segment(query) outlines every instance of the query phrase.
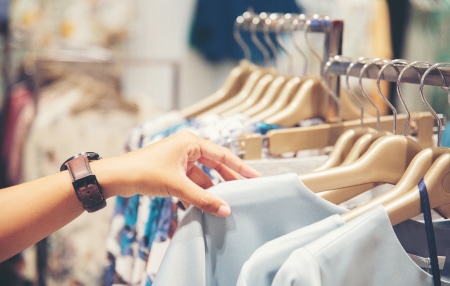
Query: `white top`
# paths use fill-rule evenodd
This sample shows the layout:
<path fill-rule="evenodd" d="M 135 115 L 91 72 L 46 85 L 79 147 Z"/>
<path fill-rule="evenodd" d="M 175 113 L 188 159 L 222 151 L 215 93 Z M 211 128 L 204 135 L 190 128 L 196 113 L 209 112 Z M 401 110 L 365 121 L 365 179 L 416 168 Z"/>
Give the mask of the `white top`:
<path fill-rule="evenodd" d="M 283 263 L 295 249 L 303 246 L 336 228 L 342 226 L 345 222 L 340 215 L 335 214 L 318 222 L 304 227 L 266 243 L 255 251 L 250 258 L 246 261 L 241 270 L 238 281 L 236 285 L 241 286 L 249 286 L 256 285 L 261 286 L 266 285 L 270 286 L 275 275 L 278 270 Z"/>
<path fill-rule="evenodd" d="M 310 191 L 299 179 L 298 175 L 290 173 L 280 175 L 224 182 L 211 188 L 210 191 L 218 195 L 230 204 L 232 211 L 230 216 L 226 218 L 220 218 L 203 212 L 196 208 L 188 209 L 175 234 L 163 259 L 153 285 L 194 285 L 198 286 L 205 285 L 222 285 L 227 286 L 236 285 L 240 270 L 245 262 L 257 248 L 269 241 L 332 215 L 343 213 L 344 209 L 326 201 Z"/>
<path fill-rule="evenodd" d="M 322 285 L 368 286 L 403 285 L 414 286 L 433 285 L 432 276 L 416 265 L 400 244 L 393 230 L 386 212 L 383 207 L 380 206 L 326 234 L 305 246 L 295 250 L 283 264 L 275 276 L 272 286 L 285 285 L 307 285 L 311 286 Z M 442 285 L 450 285 L 444 281 Z"/>

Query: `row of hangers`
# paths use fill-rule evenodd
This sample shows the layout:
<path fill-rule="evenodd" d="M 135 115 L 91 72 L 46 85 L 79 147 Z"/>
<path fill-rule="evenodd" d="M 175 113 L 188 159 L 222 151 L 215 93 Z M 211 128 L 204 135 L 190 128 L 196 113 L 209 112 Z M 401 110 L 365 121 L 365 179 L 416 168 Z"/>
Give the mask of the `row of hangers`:
<path fill-rule="evenodd" d="M 242 134 L 241 145 L 245 159 L 260 159 L 263 149 L 267 148 L 270 154 L 277 155 L 295 151 L 333 147 L 325 162 L 310 172 L 299 175 L 299 179 L 312 191 L 332 203 L 340 204 L 381 184 L 392 184 L 392 189 L 342 214 L 342 218 L 348 222 L 381 204 L 386 210 L 393 226 L 422 214 L 419 184 L 423 181 L 427 188 L 430 207 L 446 219 L 450 218 L 450 149 L 441 145 L 442 117 L 435 112 L 425 97 L 424 90 L 425 85 L 441 86 L 447 93 L 450 105 L 450 63 L 438 63 L 433 65 L 429 62 L 365 58 L 354 60 L 341 56 L 328 57 L 325 63 L 320 60 L 320 76 L 312 76 L 307 73 L 294 73 L 290 64 L 287 73 L 276 69 L 276 53 L 279 49 L 291 57 L 279 36 L 281 31 L 288 25 L 291 32 L 301 27 L 305 37 L 305 43 L 309 46 L 307 35 L 311 24 L 315 21 L 324 26 L 330 21 L 326 16 L 309 18 L 299 15 L 261 14 L 257 15 L 250 13 L 237 18 L 236 32 L 243 26 L 249 29 L 254 43 L 265 56 L 266 65 L 262 68 L 244 59 L 230 74 L 223 87 L 214 94 L 203 101 L 182 111 L 187 118 L 211 114 L 230 116 L 239 112 L 249 116 L 250 120 L 282 125 L 286 128 L 272 130 L 265 134 Z M 418 83 L 418 94 L 429 112 L 411 113 L 405 103 L 401 90 L 401 84 L 406 82 Z M 379 108 L 367 93 L 362 83 L 365 78 L 376 79 L 378 93 L 392 114 L 382 116 Z M 396 82 L 396 94 L 405 112 L 400 114 L 383 93 L 380 84 L 382 80 Z M 302 119 L 321 117 L 325 123 L 314 126 L 295 127 Z M 270 64 L 270 53 L 254 34 L 261 25 L 266 45 L 273 48 L 274 61 Z M 360 94 L 353 93 L 349 83 L 349 77 L 357 77 Z M 348 99 L 340 95 L 341 76 L 345 78 L 345 87 Z M 270 31 L 275 32 L 277 42 L 274 46 L 269 36 Z M 376 116 L 369 115 L 365 106 L 372 106 Z M 298 52 L 302 54 L 291 33 L 291 39 Z M 343 110 L 357 110 L 349 115 Z M 344 64 L 344 71 L 335 71 Z M 237 41 L 242 44 L 242 39 L 236 36 Z M 437 132 L 437 142 L 432 141 Z"/>
<path fill-rule="evenodd" d="M 448 93 L 450 101 L 450 86 L 447 82 L 450 78 L 450 63 L 439 63 L 432 65 L 426 62 L 408 62 L 404 60 L 369 59 L 360 59 L 354 62 L 340 56 L 336 56 L 327 61 L 328 66 L 334 62 L 344 60 L 349 63 L 346 74 L 347 84 L 350 70 L 358 63 L 362 66 L 359 73 L 360 84 L 366 69 L 370 66 L 376 66 L 379 71 L 377 78 L 378 85 L 385 70 L 390 67 L 397 72 L 397 94 L 405 110 L 405 120 L 399 121 L 399 115 L 394 107 L 386 101 L 393 113 L 391 131 L 385 131 L 381 129 L 381 117 L 378 113 L 376 120 L 376 128 L 368 127 L 362 114 L 359 120 L 359 126 L 348 129 L 339 135 L 336 143 L 326 161 L 320 166 L 311 172 L 298 175 L 302 182 L 310 189 L 325 199 L 336 204 L 344 202 L 380 184 L 392 184 L 393 188 L 387 192 L 343 214 L 344 220 L 349 221 L 362 214 L 379 204 L 384 205 L 393 225 L 397 224 L 421 214 L 420 196 L 418 189 L 418 182 L 423 178 L 428 190 L 430 201 L 430 207 L 435 209 L 444 218 L 450 218 L 450 149 L 441 146 L 442 117 L 436 113 L 426 99 L 424 92 L 424 86 L 428 76 L 432 74 L 440 76 L 441 82 L 440 86 Z M 401 93 L 400 84 L 404 75 L 411 69 L 415 71 L 421 99 L 429 111 L 421 114 L 421 119 L 416 121 L 422 125 L 413 128 L 427 133 L 427 137 L 431 138 L 434 133 L 433 129 L 437 130 L 437 146 L 431 142 L 425 146 L 412 136 L 411 129 L 412 117 Z M 363 90 L 362 94 L 368 99 L 367 95 Z M 303 140 L 315 140 L 310 137 Z M 433 128 L 435 120 L 437 128 Z M 363 104 L 359 106 L 363 111 Z"/>
<path fill-rule="evenodd" d="M 308 35 L 314 32 L 321 32 L 325 34 L 324 54 L 341 51 L 343 26 L 342 22 L 317 15 L 310 17 L 295 14 L 263 13 L 258 14 L 248 11 L 236 19 L 234 36 L 244 52 L 245 58 L 229 74 L 222 87 L 213 94 L 180 111 L 185 118 L 198 118 L 206 115 L 217 114 L 224 117 L 242 114 L 249 118 L 248 123 L 261 121 L 289 128 L 269 131 L 266 135 L 254 134 L 242 134 L 240 148 L 244 159 L 257 159 L 261 158 L 264 141 L 268 143 L 268 152 L 274 156 L 287 152 L 318 148 L 324 148 L 335 144 L 339 136 L 347 130 L 352 130 L 361 125 L 363 118 L 357 119 L 363 112 L 347 97 L 339 96 L 339 87 L 332 78 L 327 78 L 325 65 L 320 64 L 322 59 L 310 42 Z M 431 136 L 428 127 L 433 124 L 433 119 L 429 113 L 413 113 L 411 127 L 407 132 L 415 134 L 423 146 L 431 146 Z M 264 56 L 264 65 L 262 66 L 250 62 L 250 49 L 240 35 L 242 30 L 248 30 L 253 43 Z M 390 130 L 394 120 L 393 116 L 366 117 L 363 122 L 366 127 Z M 313 55 L 319 63 L 321 75 L 309 75 L 308 70 L 308 62 L 307 52 Z M 300 122 L 313 117 L 320 118 L 326 123 L 315 126 L 303 127 L 293 127 Z M 277 65 L 279 55 L 278 50 L 287 55 L 288 63 L 287 71 L 281 72 Z M 294 60 L 299 54 L 303 64 L 302 72 L 293 73 Z M 399 125 L 405 124 L 407 119 L 405 115 L 398 115 L 395 120 Z M 296 54 L 288 51 L 286 40 L 290 40 Z M 300 44 L 298 40 L 303 34 L 304 39 Z M 336 107 L 333 112 L 333 102 Z M 260 41 L 261 36 L 265 41 Z"/>
<path fill-rule="evenodd" d="M 442 119 L 431 107 L 425 98 L 423 90 L 430 76 L 441 79 L 440 85 L 450 94 L 448 63 L 409 62 L 405 60 L 371 59 L 361 58 L 356 61 L 340 56 L 330 57 L 321 69 L 320 76 L 308 76 L 306 72 L 300 75 L 292 73 L 291 65 L 287 74 L 275 69 L 277 47 L 291 57 L 280 37 L 280 32 L 287 28 L 292 32 L 301 27 L 305 36 L 305 41 L 309 47 L 307 34 L 313 21 L 321 25 L 331 20 L 325 16 L 309 18 L 303 15 L 258 14 L 248 12 L 237 18 L 235 36 L 248 58 L 248 49 L 238 34 L 243 25 L 250 30 L 253 42 L 264 55 L 266 66 L 262 67 L 244 60 L 231 72 L 223 87 L 214 94 L 203 101 L 182 111 L 187 118 L 207 114 L 219 114 L 227 117 L 240 112 L 267 123 L 283 125 L 290 128 L 269 131 L 266 135 L 248 134 L 243 137 L 245 153 L 261 154 L 264 138 L 268 143 L 269 152 L 273 154 L 332 146 L 332 150 L 325 163 L 309 173 L 299 175 L 302 182 L 312 190 L 331 202 L 341 203 L 377 185 L 386 183 L 394 185 L 391 190 L 343 214 L 344 220 L 349 221 L 380 203 L 386 207 L 393 225 L 420 214 L 421 210 L 418 183 L 423 178 L 429 190 L 430 206 L 445 218 L 450 218 L 450 160 L 450 150 L 441 146 Z M 343 62 L 347 64 L 344 75 L 348 93 L 359 110 L 359 119 L 344 120 L 338 89 L 333 89 L 329 84 L 329 70 L 334 64 Z M 420 96 L 429 112 L 410 113 L 401 93 L 400 83 L 411 81 L 411 75 L 406 76 L 409 70 L 416 72 L 416 77 L 412 81 L 419 84 Z M 378 108 L 363 89 L 362 78 L 376 78 L 379 94 L 391 111 L 391 115 L 381 116 Z M 380 82 L 387 78 L 386 74 L 395 75 L 397 95 L 406 113 L 400 115 L 380 89 Z M 326 123 L 307 127 L 291 127 L 302 120 L 310 117 L 322 117 Z M 360 95 L 353 93 L 349 85 L 349 77 L 355 76 L 355 66 L 358 72 Z M 267 46 L 271 47 L 274 59 L 270 66 L 270 53 L 255 35 L 258 28 L 262 29 Z M 363 100 L 367 101 L 374 107 L 376 116 L 366 117 Z M 337 107 L 337 118 L 330 118 L 329 99 L 333 100 Z M 303 55 L 299 46 L 291 33 L 291 39 L 298 52 Z M 297 104 L 288 117 L 282 117 L 296 101 Z M 436 122 L 437 128 L 437 146 L 432 142 Z M 269 32 L 275 32 L 276 44 L 271 41 Z M 285 98 L 283 105 L 277 102 Z M 373 76 L 368 76 L 370 70 Z"/>
<path fill-rule="evenodd" d="M 320 76 L 299 75 L 280 72 L 274 65 L 259 66 L 245 59 L 232 70 L 222 88 L 199 103 L 182 110 L 184 117 L 196 117 L 208 114 L 228 116 L 238 113 L 243 113 L 254 119 L 268 123 L 283 125 L 288 128 L 272 130 L 265 135 L 255 134 L 245 134 L 243 138 L 245 154 L 261 154 L 264 139 L 271 154 L 329 147 L 333 148 L 325 163 L 310 173 L 300 175 L 300 179 L 312 190 L 334 203 L 340 203 L 379 184 L 387 183 L 395 185 L 392 190 L 381 196 L 348 212 L 344 216 L 347 221 L 352 219 L 374 205 L 381 203 L 386 206 L 392 222 L 396 224 L 421 213 L 420 201 L 417 183 L 423 177 L 430 191 L 430 205 L 446 218 L 450 217 L 450 209 L 444 205 L 450 204 L 450 186 L 446 186 L 450 170 L 450 153 L 448 148 L 441 147 L 441 137 L 442 120 L 429 105 L 423 93 L 424 86 L 430 76 L 441 78 L 441 85 L 448 91 L 448 64 L 444 63 L 434 65 L 424 62 L 409 62 L 404 60 L 372 59 L 363 58 L 353 61 L 341 56 L 330 57 L 321 68 Z M 261 14 L 247 12 L 237 18 L 235 34 L 237 42 L 243 44 L 238 31 L 244 26 L 249 29 L 253 43 L 260 49 L 268 63 L 270 51 L 266 50 L 256 35 L 258 28 L 263 31 L 266 45 L 279 47 L 283 52 L 287 51 L 279 35 L 284 30 L 296 31 L 300 27 L 305 36 L 305 43 L 312 23 L 323 27 L 330 22 L 329 18 L 316 16 L 309 18 L 303 15 Z M 347 63 L 345 75 L 348 93 L 359 110 L 359 119 L 347 119 L 341 112 L 343 104 L 337 90 L 329 85 L 328 77 L 334 63 Z M 404 102 L 400 86 L 401 82 L 410 82 L 406 75 L 409 70 L 415 70 L 421 98 L 430 112 L 410 113 Z M 364 91 L 362 79 L 375 69 L 379 94 L 393 114 L 383 116 Z M 381 91 L 380 82 L 393 72 L 396 76 L 397 94 L 406 112 L 400 115 Z M 320 116 L 326 123 L 315 126 L 303 127 L 291 127 L 303 119 Z M 350 77 L 355 75 L 355 66 L 359 72 L 360 96 L 352 93 L 348 82 Z M 366 116 L 362 100 L 367 100 L 376 110 L 376 116 Z M 336 117 L 330 117 L 329 98 L 337 105 Z M 432 140 L 436 122 L 438 139 L 436 148 Z M 277 43 L 272 43 L 268 32 L 275 32 Z M 293 120 L 281 120 L 283 114 L 288 114 L 288 110 L 293 112 L 285 117 Z M 277 105 L 279 99 L 286 99 L 283 104 Z M 298 103 L 295 108 L 289 109 L 294 103 Z"/>
<path fill-rule="evenodd" d="M 311 173 L 300 175 L 301 180 L 311 189 L 327 199 L 335 203 L 340 203 L 379 184 L 387 183 L 395 185 L 391 190 L 343 214 L 343 218 L 347 221 L 351 220 L 375 206 L 381 204 L 385 206 L 393 225 L 414 217 L 421 214 L 420 197 L 418 189 L 418 182 L 423 178 L 428 190 L 428 195 L 430 199 L 430 207 L 435 209 L 444 218 L 450 218 L 450 149 L 441 146 L 442 119 L 433 109 L 426 99 L 424 92 L 425 83 L 429 75 L 433 73 L 441 78 L 441 86 L 450 96 L 450 90 L 448 82 L 450 75 L 449 71 L 450 63 L 439 63 L 432 65 L 430 63 L 418 61 L 409 63 L 403 60 L 385 60 L 375 59 L 370 61 L 370 64 L 378 65 L 380 72 L 377 79 L 379 83 L 383 70 L 390 66 L 398 67 L 397 94 L 402 104 L 405 104 L 399 87 L 402 77 L 409 68 L 417 72 L 417 81 L 419 85 L 420 97 L 436 122 L 437 128 L 437 141 L 436 145 L 425 147 L 406 133 L 409 121 L 405 123 L 403 134 L 399 135 L 395 133 L 378 133 L 363 132 L 354 143 L 350 144 L 351 150 L 339 165 L 320 167 Z M 351 156 L 355 149 L 362 150 L 358 144 L 362 142 L 365 137 L 370 142 L 358 156 Z M 410 114 L 406 105 L 404 106 L 408 119 Z M 365 68 L 368 60 L 363 60 Z M 392 116 L 397 116 L 395 108 Z M 365 69 L 360 69 L 362 75 Z M 340 60 L 338 56 L 335 60 Z"/>
<path fill-rule="evenodd" d="M 322 80 L 319 76 L 312 76 L 307 74 L 307 58 L 296 38 L 294 32 L 301 31 L 305 37 L 305 43 L 309 43 L 307 35 L 313 30 L 326 31 L 331 21 L 326 17 L 285 14 L 271 14 L 263 13 L 257 14 L 248 11 L 237 18 L 234 35 L 244 52 L 245 58 L 231 71 L 222 87 L 213 94 L 181 111 L 185 118 L 196 117 L 211 114 L 217 114 L 223 116 L 232 116 L 236 114 L 242 114 L 248 116 L 250 122 L 263 121 L 267 123 L 280 125 L 288 127 L 293 126 L 302 120 L 316 116 L 328 121 L 328 95 Z M 250 62 L 250 50 L 240 35 L 241 31 L 246 29 L 249 31 L 252 42 L 261 52 L 264 58 L 264 65 L 258 65 Z M 303 60 L 303 71 L 299 73 L 293 73 L 294 60 L 295 56 L 288 49 L 282 38 L 282 33 L 285 37 L 289 30 L 289 38 L 297 53 Z M 287 71 L 279 71 L 279 49 L 288 57 L 288 66 Z M 313 53 L 321 60 L 314 50 L 310 48 Z M 263 32 L 258 38 L 257 31 Z M 259 40 L 262 36 L 264 41 Z"/>

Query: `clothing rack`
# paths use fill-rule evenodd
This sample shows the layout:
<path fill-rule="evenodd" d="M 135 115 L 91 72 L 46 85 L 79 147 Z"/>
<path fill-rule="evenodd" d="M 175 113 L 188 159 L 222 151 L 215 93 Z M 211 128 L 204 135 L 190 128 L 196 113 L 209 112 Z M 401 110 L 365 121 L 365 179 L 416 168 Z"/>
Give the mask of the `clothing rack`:
<path fill-rule="evenodd" d="M 237 17 L 235 25 L 235 38 L 244 51 L 244 54 L 249 53 L 246 46 L 238 33 L 236 33 L 239 29 L 250 31 L 254 29 L 259 32 L 267 30 L 265 26 L 270 25 L 277 28 L 280 27 L 279 32 L 285 33 L 289 32 L 293 29 L 299 30 L 304 29 L 306 33 L 324 33 L 324 38 L 322 62 L 320 69 L 320 73 L 323 78 L 323 69 L 329 58 L 338 55 L 342 54 L 344 20 L 333 20 L 326 16 L 322 16 L 315 14 L 311 16 L 307 16 L 303 14 L 287 13 L 271 13 L 273 14 L 264 13 L 256 14 L 250 10 Z M 340 82 L 338 77 L 329 77 L 324 79 L 331 91 L 338 95 L 340 88 Z M 303 24 L 301 25 L 298 24 L 292 25 L 296 21 Z M 255 25 L 254 19 L 258 20 Z M 250 58 L 247 54 L 246 59 Z M 279 24 L 282 19 L 283 23 Z"/>
<path fill-rule="evenodd" d="M 90 51 L 79 51 L 66 49 L 62 49 L 55 52 L 50 50 L 46 51 L 33 51 L 36 55 L 36 60 L 35 65 L 44 64 L 54 62 L 76 65 L 91 64 L 91 65 L 101 67 L 106 65 L 111 66 L 121 65 L 146 66 L 166 66 L 170 67 L 172 71 L 172 75 L 171 79 L 173 88 L 171 94 L 171 109 L 178 109 L 180 106 L 180 88 L 179 86 L 181 70 L 181 65 L 179 61 L 173 59 L 155 58 L 150 58 L 134 57 L 104 49 L 97 49 Z"/>
<path fill-rule="evenodd" d="M 235 39 L 243 50 L 246 60 L 250 58 L 248 48 L 240 36 L 239 30 L 267 32 L 267 24 L 277 28 L 275 32 L 290 32 L 293 28 L 297 30 L 303 30 L 307 33 L 324 33 L 323 54 L 321 58 L 320 75 L 326 83 L 331 92 L 338 95 L 340 88 L 340 79 L 336 76 L 324 77 L 323 70 L 330 57 L 333 57 L 342 54 L 344 20 L 333 20 L 326 16 L 321 16 L 316 14 L 311 16 L 307 16 L 303 14 L 298 14 L 290 13 L 286 14 L 280 13 L 274 13 L 270 14 L 264 13 L 257 14 L 251 11 L 247 11 L 236 18 L 235 25 Z M 262 135 L 251 135 L 245 134 L 243 139 L 244 159 L 251 159 L 260 158 L 260 152 L 252 152 L 252 150 L 261 150 L 263 143 Z M 281 25 L 279 21 L 282 20 L 291 25 Z M 293 25 L 295 20 L 303 25 Z M 255 24 L 254 19 L 258 20 Z"/>
<path fill-rule="evenodd" d="M 431 71 L 424 80 L 424 85 L 439 86 L 443 86 L 445 82 L 450 83 L 450 69 L 441 68 L 439 72 L 437 69 Z M 428 68 L 419 65 L 414 69 L 410 69 L 405 71 L 401 79 L 401 82 L 408 83 L 420 84 L 421 78 L 422 76 Z M 330 64 L 328 70 L 329 73 L 335 76 L 347 74 L 347 69 L 352 62 L 349 60 L 334 60 L 330 57 Z M 380 79 L 392 82 L 397 82 L 399 73 L 404 69 L 404 65 L 396 65 L 396 70 L 393 68 L 387 68 L 380 77 Z M 367 65 L 363 78 L 376 79 L 378 78 L 378 73 L 381 67 L 376 62 L 368 67 Z M 361 70 L 364 66 L 364 62 L 355 62 L 352 68 L 349 72 L 349 76 L 356 77 L 360 77 Z M 443 79 L 444 76 L 445 81 Z"/>

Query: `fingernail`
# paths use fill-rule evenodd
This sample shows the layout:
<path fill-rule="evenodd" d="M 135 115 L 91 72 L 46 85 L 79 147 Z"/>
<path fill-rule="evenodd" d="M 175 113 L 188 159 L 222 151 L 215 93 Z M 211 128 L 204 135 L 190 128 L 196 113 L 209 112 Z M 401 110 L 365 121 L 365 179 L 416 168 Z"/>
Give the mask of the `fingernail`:
<path fill-rule="evenodd" d="M 230 207 L 226 205 L 221 205 L 217 211 L 217 213 L 216 214 L 221 217 L 226 217 L 230 215 L 231 211 Z"/>

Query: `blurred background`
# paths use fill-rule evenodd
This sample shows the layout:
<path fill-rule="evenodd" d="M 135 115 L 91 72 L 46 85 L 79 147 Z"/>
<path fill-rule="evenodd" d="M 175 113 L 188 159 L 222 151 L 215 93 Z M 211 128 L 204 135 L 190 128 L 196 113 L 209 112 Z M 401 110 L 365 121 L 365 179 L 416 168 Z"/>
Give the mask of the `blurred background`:
<path fill-rule="evenodd" d="M 136 0 L 89 0 L 67 1 L 43 0 L 0 0 L 0 108 L 2 157 L 0 183 L 4 187 L 50 174 L 59 171 L 59 164 L 72 155 L 84 151 L 97 151 L 105 158 L 125 152 L 131 130 L 162 115 L 189 107 L 219 90 L 233 68 L 244 58 L 244 53 L 235 40 L 233 33 L 236 18 L 250 9 L 256 13 L 303 13 L 307 15 L 319 14 L 344 21 L 342 55 L 354 58 L 362 57 L 398 58 L 436 62 L 450 61 L 450 1 L 390 0 L 363 1 L 345 0 L 314 1 L 310 0 L 285 1 L 215 0 L 154 1 Z M 106 210 L 93 214 L 84 214 L 72 223 L 43 241 L 0 265 L 0 285 L 102 285 L 106 255 L 105 239 L 110 229 L 110 221 L 114 205 L 111 201 Z M 443 96 L 437 96 L 430 99 L 437 112 L 449 116 L 448 104 Z M 418 97 L 406 97 L 412 111 L 426 110 Z M 263 58 L 253 44 L 250 61 L 263 65 Z M 320 69 L 320 65 L 312 63 L 311 71 Z M 281 56 L 279 63 L 286 64 L 286 56 Z M 387 87 L 387 94 L 392 93 L 392 87 Z M 313 44 L 321 41 L 312 38 Z"/>

